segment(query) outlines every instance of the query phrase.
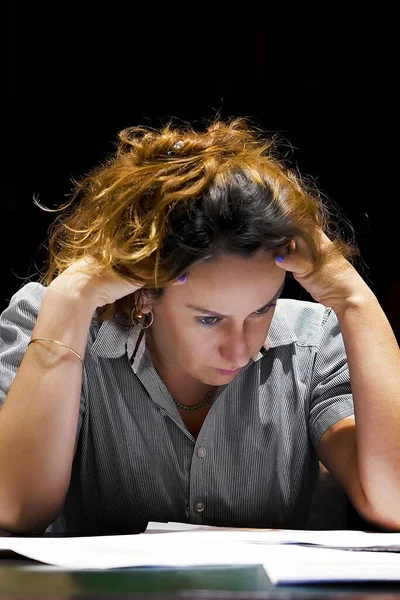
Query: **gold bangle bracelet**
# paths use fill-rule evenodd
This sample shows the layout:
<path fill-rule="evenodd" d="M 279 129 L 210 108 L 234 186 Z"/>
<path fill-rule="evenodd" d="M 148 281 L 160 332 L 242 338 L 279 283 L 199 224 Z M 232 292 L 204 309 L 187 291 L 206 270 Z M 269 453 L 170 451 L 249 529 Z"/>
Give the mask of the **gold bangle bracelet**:
<path fill-rule="evenodd" d="M 37 337 L 39 338 L 34 338 L 29 341 L 28 346 L 32 343 L 33 343 L 37 341 L 49 341 L 57 344 L 70 350 L 74 355 L 78 357 L 80 361 L 84 364 L 84 360 L 83 359 L 77 352 L 67 345 L 57 340 L 51 339 L 52 338 L 41 337 Z"/>

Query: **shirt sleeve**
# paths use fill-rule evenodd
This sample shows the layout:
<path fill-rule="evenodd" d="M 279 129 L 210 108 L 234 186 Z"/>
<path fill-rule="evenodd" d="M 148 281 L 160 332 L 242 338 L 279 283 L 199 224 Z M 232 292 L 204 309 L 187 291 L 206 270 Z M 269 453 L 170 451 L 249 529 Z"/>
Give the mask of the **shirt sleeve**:
<path fill-rule="evenodd" d="M 311 382 L 311 402 L 309 416 L 309 428 L 311 440 L 315 449 L 322 435 L 333 425 L 342 419 L 355 413 L 351 388 L 350 377 L 345 349 L 339 323 L 333 309 L 326 308 L 321 325 L 321 333 L 320 342 L 316 351 Z"/>
<path fill-rule="evenodd" d="M 0 315 L 0 408 L 2 406 L 15 377 L 21 362 L 24 356 L 33 331 L 42 302 L 46 292 L 46 287 L 37 282 L 29 282 L 13 295 L 7 307 Z M 82 392 L 81 396 L 77 438 L 78 438 L 85 409 L 85 400 Z"/>

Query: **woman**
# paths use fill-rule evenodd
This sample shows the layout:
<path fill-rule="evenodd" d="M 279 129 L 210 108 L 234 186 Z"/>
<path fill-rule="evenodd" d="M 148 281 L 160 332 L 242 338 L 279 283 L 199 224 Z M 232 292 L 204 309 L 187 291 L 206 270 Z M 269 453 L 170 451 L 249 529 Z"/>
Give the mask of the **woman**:
<path fill-rule="evenodd" d="M 276 158 L 273 143 L 241 120 L 211 123 L 204 132 L 168 126 L 160 130 L 133 128 L 121 131 L 116 153 L 82 180 L 50 232 L 48 269 L 40 281 L 27 283 L 14 295 L 1 317 L 1 382 L 0 451 L 0 527 L 14 533 L 39 532 L 47 529 L 82 534 L 112 534 L 144 531 L 148 521 L 182 521 L 222 526 L 300 528 L 305 526 L 320 460 L 340 483 L 360 515 L 383 529 L 400 531 L 400 354 L 394 335 L 375 296 L 351 264 L 353 248 L 334 234 L 320 196 Z M 315 302 L 280 299 L 288 272 L 305 288 Z"/>

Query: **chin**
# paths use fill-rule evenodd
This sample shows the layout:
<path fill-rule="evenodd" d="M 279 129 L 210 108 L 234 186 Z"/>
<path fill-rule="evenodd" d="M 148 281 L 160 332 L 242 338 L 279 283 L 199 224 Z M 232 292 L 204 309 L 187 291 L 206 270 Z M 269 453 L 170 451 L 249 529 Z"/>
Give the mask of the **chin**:
<path fill-rule="evenodd" d="M 193 377 L 202 383 L 208 385 L 215 386 L 220 384 L 220 376 L 219 378 L 217 373 L 217 375 L 213 375 L 207 374 L 203 372 L 199 372 L 198 374 L 195 374 L 191 376 Z"/>

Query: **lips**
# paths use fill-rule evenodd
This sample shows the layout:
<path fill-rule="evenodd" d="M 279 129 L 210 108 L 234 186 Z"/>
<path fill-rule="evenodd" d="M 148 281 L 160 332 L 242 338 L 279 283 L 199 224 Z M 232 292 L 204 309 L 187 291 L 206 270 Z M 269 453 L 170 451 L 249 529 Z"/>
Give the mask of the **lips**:
<path fill-rule="evenodd" d="M 234 375 L 238 373 L 241 369 L 239 368 L 240 369 L 233 370 L 217 369 L 217 371 L 223 375 Z"/>

